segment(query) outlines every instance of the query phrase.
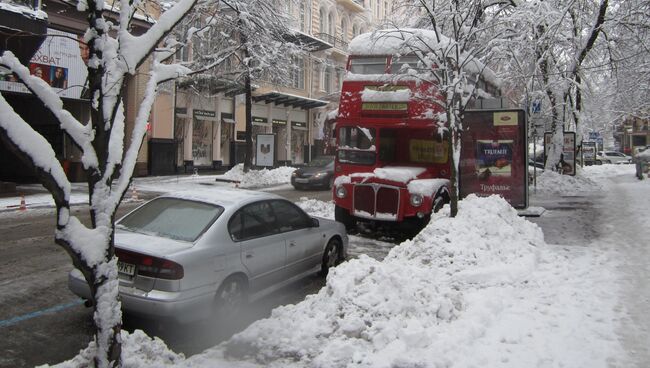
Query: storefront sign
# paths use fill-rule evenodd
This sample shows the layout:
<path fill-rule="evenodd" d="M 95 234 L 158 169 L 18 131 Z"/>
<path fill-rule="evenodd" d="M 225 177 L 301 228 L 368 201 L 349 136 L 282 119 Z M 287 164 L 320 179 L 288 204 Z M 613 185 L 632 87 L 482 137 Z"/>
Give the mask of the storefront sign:
<path fill-rule="evenodd" d="M 307 124 L 306 122 L 302 122 L 292 121 L 291 124 L 292 129 L 303 130 L 307 130 Z"/>
<path fill-rule="evenodd" d="M 563 146 L 559 164 L 562 169 L 562 174 L 575 176 L 576 172 L 575 164 L 576 166 L 576 136 L 575 132 L 563 132 Z M 547 158 L 550 146 L 552 143 L 553 133 L 546 133 L 544 136 L 544 154 Z"/>
<path fill-rule="evenodd" d="M 187 112 L 188 112 L 187 108 L 175 108 L 175 114 L 178 115 L 187 116 Z"/>
<path fill-rule="evenodd" d="M 527 135 L 525 114 L 524 110 L 508 110 L 500 111 L 472 110 L 465 113 L 464 125 L 465 129 L 462 135 L 462 142 L 460 166 L 460 194 L 462 198 L 472 193 L 482 196 L 486 196 L 495 194 L 500 195 L 516 208 L 526 208 L 528 204 Z"/>
<path fill-rule="evenodd" d="M 274 167 L 275 147 L 275 135 L 271 134 L 258 134 L 256 137 L 256 165 L 259 166 Z"/>
<path fill-rule="evenodd" d="M 90 99 L 88 89 L 85 85 L 87 76 L 87 64 L 89 56 L 89 48 L 81 41 L 82 36 L 52 29 L 48 29 L 48 35 L 29 63 L 30 74 L 39 77 L 55 90 L 58 96 L 63 98 L 80 99 Z M 0 67 L 0 90 L 27 94 L 31 93 L 15 76 L 6 69 Z"/>
<path fill-rule="evenodd" d="M 285 120 L 277 119 L 273 119 L 272 122 L 273 126 L 274 125 L 286 126 L 287 125 L 287 121 Z"/>
<path fill-rule="evenodd" d="M 207 120 L 216 120 L 216 113 L 215 111 L 205 110 L 193 109 L 193 114 L 194 118 L 198 119 Z"/>
<path fill-rule="evenodd" d="M 259 117 L 253 116 L 252 119 L 252 124 L 257 125 L 261 125 L 268 126 L 268 119 L 264 117 Z"/>

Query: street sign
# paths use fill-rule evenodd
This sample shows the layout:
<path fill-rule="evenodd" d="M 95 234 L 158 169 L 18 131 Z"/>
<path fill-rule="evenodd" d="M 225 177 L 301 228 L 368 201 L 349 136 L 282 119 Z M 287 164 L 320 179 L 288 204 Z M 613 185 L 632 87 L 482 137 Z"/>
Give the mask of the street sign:
<path fill-rule="evenodd" d="M 532 102 L 531 108 L 531 112 L 533 115 L 537 115 L 540 114 L 541 110 L 541 100 L 537 99 Z"/>

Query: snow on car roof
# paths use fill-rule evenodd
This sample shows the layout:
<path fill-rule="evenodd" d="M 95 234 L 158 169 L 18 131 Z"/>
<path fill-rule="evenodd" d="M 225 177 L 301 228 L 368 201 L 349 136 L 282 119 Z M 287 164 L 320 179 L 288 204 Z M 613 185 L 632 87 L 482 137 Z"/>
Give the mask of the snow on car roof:
<path fill-rule="evenodd" d="M 267 192 L 261 192 L 235 188 L 213 187 L 206 187 L 205 189 L 201 189 L 189 191 L 181 191 L 168 193 L 162 196 L 199 201 L 215 204 L 227 208 L 231 207 L 235 205 L 255 199 L 280 199 L 283 197 Z"/>

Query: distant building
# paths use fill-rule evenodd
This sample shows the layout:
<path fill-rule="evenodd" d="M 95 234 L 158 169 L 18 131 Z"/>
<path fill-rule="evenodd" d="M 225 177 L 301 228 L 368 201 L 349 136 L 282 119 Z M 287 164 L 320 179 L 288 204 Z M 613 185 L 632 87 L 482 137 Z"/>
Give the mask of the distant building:
<path fill-rule="evenodd" d="M 613 134 L 616 149 L 626 154 L 635 154 L 638 148 L 650 145 L 650 119 L 646 118 L 645 119 L 632 116 L 628 116 L 620 123 L 615 125 L 615 128 Z"/>

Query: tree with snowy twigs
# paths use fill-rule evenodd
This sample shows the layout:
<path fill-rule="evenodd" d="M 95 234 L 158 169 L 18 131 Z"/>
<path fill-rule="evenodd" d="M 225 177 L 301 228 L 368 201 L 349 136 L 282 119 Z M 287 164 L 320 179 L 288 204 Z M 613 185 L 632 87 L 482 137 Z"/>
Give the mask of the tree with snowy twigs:
<path fill-rule="evenodd" d="M 146 5 L 142 0 L 121 0 L 112 6 L 118 16 L 114 19 L 106 19 L 104 1 L 82 0 L 76 4 L 77 10 L 86 14 L 88 27 L 83 39 L 90 51 L 87 82 L 91 104 L 90 123 L 79 121 L 68 111 L 63 108 L 63 102 L 56 92 L 41 79 L 30 75 L 28 68 L 20 63 L 13 53 L 6 51 L 0 56 L 0 65 L 10 70 L 52 114 L 61 128 L 82 151 L 82 163 L 88 177 L 90 226 L 85 226 L 70 210 L 71 185 L 50 144 L 0 96 L 0 138 L 7 147 L 36 171 L 38 179 L 51 194 L 56 206 L 56 221 L 55 242 L 68 252 L 74 266 L 82 272 L 90 288 L 94 310 L 95 336 L 87 351 L 93 358 L 93 365 L 97 367 L 116 367 L 121 365 L 121 315 L 118 287 L 117 259 L 114 253 L 114 222 L 116 211 L 130 184 L 138 153 L 146 133 L 146 126 L 159 83 L 187 74 L 190 70 L 184 66 L 162 62 L 175 52 L 173 42 L 165 42 L 170 31 L 196 4 L 198 0 L 180 0 L 161 15 L 144 34 L 136 35 L 132 34 L 131 23 L 137 11 Z M 145 93 L 139 107 L 130 137 L 126 137 L 124 98 L 126 79 L 136 73 L 136 69 L 146 64 L 149 70 Z M 158 47 L 163 44 L 171 47 Z"/>
<path fill-rule="evenodd" d="M 488 96 L 487 92 L 479 89 L 479 80 L 486 80 L 493 84 L 499 84 L 498 79 L 482 60 L 489 60 L 491 55 L 491 46 L 502 34 L 492 32 L 494 17 L 485 16 L 487 12 L 499 13 L 503 9 L 511 6 L 510 2 L 456 1 L 401 0 L 395 3 L 397 11 L 404 16 L 397 22 L 417 28 L 400 28 L 391 32 L 377 31 L 377 40 L 386 37 L 401 39 L 401 48 L 397 54 L 411 54 L 417 56 L 418 66 L 405 65 L 400 74 L 434 83 L 439 90 L 441 97 L 434 102 L 440 106 L 442 111 L 436 116 L 439 122 L 438 133 L 447 139 L 452 162 L 450 180 L 451 190 L 450 197 L 450 216 L 455 217 L 458 210 L 458 174 L 463 126 L 464 113 L 473 99 Z M 420 16 L 413 17 L 413 13 Z"/>
<path fill-rule="evenodd" d="M 189 16 L 185 22 L 189 27 L 192 45 L 201 51 L 194 53 L 188 66 L 192 69 L 203 71 L 184 78 L 180 86 L 192 87 L 197 94 L 210 94 L 218 92 L 244 95 L 246 116 L 245 136 L 246 146 L 243 171 L 247 172 L 253 166 L 252 105 L 253 89 L 266 82 L 278 85 L 291 85 L 292 72 L 298 67 L 293 63 L 306 55 L 307 45 L 302 45 L 291 26 L 291 10 L 298 0 L 220 0 L 219 6 L 218 18 L 200 8 Z M 222 67 L 214 68 L 218 63 Z"/>

